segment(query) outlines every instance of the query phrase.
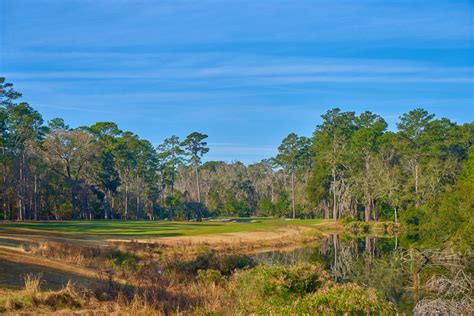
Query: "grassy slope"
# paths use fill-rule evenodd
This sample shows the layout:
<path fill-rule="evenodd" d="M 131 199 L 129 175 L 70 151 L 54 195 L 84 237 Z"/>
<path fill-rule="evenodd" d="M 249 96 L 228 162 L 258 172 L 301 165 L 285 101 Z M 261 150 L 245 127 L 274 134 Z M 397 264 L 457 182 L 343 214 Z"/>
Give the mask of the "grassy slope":
<path fill-rule="evenodd" d="M 303 226 L 318 224 L 324 221 L 320 219 L 302 220 L 285 220 L 279 219 L 259 218 L 256 223 L 248 220 L 238 220 L 232 223 L 212 222 L 185 222 L 151 221 L 75 221 L 53 222 L 12 222 L 0 223 L 0 227 L 6 230 L 13 229 L 24 229 L 71 234 L 97 235 L 108 236 L 138 238 L 143 237 L 159 237 L 190 236 L 227 233 L 271 230 L 288 225 Z"/>

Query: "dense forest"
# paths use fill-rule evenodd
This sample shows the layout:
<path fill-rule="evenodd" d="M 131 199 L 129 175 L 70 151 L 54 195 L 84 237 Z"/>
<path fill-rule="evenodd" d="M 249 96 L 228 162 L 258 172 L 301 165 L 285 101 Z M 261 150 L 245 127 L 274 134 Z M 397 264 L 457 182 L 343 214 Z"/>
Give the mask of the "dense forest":
<path fill-rule="evenodd" d="M 290 133 L 282 142 L 275 157 L 248 166 L 238 162 L 202 161 L 208 151 L 207 135 L 195 132 L 182 139 L 173 135 L 156 147 L 132 132 L 120 130 L 114 122 L 99 122 L 91 126 L 72 128 L 60 117 L 44 122 L 40 113 L 21 99 L 22 95 L 14 89 L 13 85 L 0 78 L 0 125 L 1 141 L 0 218 L 7 220 L 128 219 L 176 219 L 197 220 L 211 216 L 266 216 L 343 218 L 365 220 L 396 220 L 405 214 L 415 221 L 434 205 L 444 205 L 448 189 L 452 200 L 456 194 L 462 199 L 464 195 L 457 181 L 468 171 L 463 171 L 474 136 L 474 122 L 459 125 L 445 118 L 438 118 L 419 107 L 400 116 L 396 131 L 390 131 L 384 118 L 371 112 L 360 113 L 344 112 L 337 108 L 328 110 L 310 138 Z M 472 211 L 472 200 L 463 208 Z"/>

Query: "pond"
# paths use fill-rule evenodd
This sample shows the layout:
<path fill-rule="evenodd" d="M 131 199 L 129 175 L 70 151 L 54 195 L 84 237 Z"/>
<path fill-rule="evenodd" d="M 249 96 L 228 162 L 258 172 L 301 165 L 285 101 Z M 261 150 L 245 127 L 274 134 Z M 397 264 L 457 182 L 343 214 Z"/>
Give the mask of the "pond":
<path fill-rule="evenodd" d="M 332 277 L 336 282 L 352 282 L 372 287 L 383 293 L 396 307 L 399 313 L 403 313 L 408 315 L 438 312 L 456 314 L 465 306 L 473 307 L 474 302 L 472 298 L 472 278 L 473 268 L 470 260 L 455 253 L 442 252 L 435 250 L 419 250 L 413 241 L 417 237 L 408 235 L 384 237 L 366 236 L 333 235 L 317 243 L 307 244 L 302 247 L 289 251 L 275 251 L 262 253 L 254 256 L 258 263 L 290 265 L 300 262 L 318 262 L 324 265 Z"/>

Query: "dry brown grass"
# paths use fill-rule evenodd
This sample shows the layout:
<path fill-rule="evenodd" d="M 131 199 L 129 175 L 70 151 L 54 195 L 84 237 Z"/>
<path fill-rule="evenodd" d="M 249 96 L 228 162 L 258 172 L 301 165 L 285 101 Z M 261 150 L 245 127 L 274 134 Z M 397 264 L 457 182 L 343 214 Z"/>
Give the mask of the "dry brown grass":
<path fill-rule="evenodd" d="M 74 244 L 63 242 L 40 241 L 35 243 L 22 244 L 22 249 L 23 251 L 34 255 L 72 264 L 79 266 L 96 269 L 100 263 L 97 259 L 114 250 L 108 246 L 94 246 L 83 244 Z"/>
<path fill-rule="evenodd" d="M 25 291 L 32 295 L 36 295 L 39 291 L 40 293 L 41 281 L 42 275 L 40 274 L 34 275 L 36 274 L 31 274 L 29 273 L 24 277 Z"/>
<path fill-rule="evenodd" d="M 77 291 L 72 283 L 68 283 L 67 286 L 58 291 L 52 291 L 42 292 L 41 289 L 42 280 L 41 275 L 36 274 L 27 274 L 24 278 L 24 289 L 17 291 L 9 291 L 1 293 L 6 297 L 3 301 L 0 298 L 0 312 L 7 314 L 11 313 L 15 314 L 44 313 L 51 311 L 66 309 L 70 310 L 81 307 L 85 297 Z"/>

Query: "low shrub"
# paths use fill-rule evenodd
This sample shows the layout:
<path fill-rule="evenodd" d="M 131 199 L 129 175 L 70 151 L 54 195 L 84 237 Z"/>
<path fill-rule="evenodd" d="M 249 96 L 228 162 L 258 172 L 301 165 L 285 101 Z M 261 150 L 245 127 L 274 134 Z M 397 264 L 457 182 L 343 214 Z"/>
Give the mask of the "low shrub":
<path fill-rule="evenodd" d="M 256 266 L 256 262 L 252 257 L 243 255 L 231 255 L 223 257 L 219 261 L 219 269 L 222 274 L 227 275 L 231 275 L 235 270 L 239 270 L 251 268 Z"/>
<path fill-rule="evenodd" d="M 214 252 L 210 251 L 207 251 L 197 256 L 194 260 L 182 263 L 175 263 L 175 266 L 171 268 L 173 268 L 180 272 L 188 274 L 196 274 L 200 270 L 206 270 L 210 269 L 218 271 L 224 275 L 230 275 L 236 270 L 251 268 L 257 266 L 255 261 L 251 256 L 241 255 L 219 256 Z"/>
<path fill-rule="evenodd" d="M 315 291 L 323 286 L 323 284 L 331 282 L 329 276 L 322 266 L 305 263 L 294 266 L 286 267 L 261 265 L 253 269 L 236 273 L 230 283 L 234 295 L 236 296 L 243 311 L 250 313 L 261 312 L 269 312 L 275 306 L 285 306 L 290 305 L 297 299 Z"/>
<path fill-rule="evenodd" d="M 197 278 L 199 282 L 206 284 L 219 284 L 222 282 L 223 278 L 221 272 L 213 269 L 209 269 L 207 270 L 198 270 L 197 274 Z"/>
<path fill-rule="evenodd" d="M 307 314 L 311 315 L 318 314 L 390 314 L 393 310 L 393 306 L 388 302 L 373 289 L 363 287 L 353 284 L 346 284 L 340 285 L 332 282 L 328 274 L 321 265 L 317 265 L 305 263 L 289 267 L 273 266 L 259 266 L 253 269 L 236 273 L 228 283 L 233 297 L 237 299 L 238 313 L 249 314 Z"/>
<path fill-rule="evenodd" d="M 23 305 L 20 299 L 12 297 L 13 296 L 8 296 L 5 301 L 4 306 L 1 308 L 2 312 L 8 311 L 12 311 L 21 309 L 23 306 Z"/>
<path fill-rule="evenodd" d="M 372 288 L 365 288 L 356 284 L 348 283 L 349 284 L 336 285 L 324 288 L 311 295 L 305 297 L 298 306 L 298 313 L 305 313 L 316 314 L 314 313 L 345 314 L 343 313 L 366 315 L 379 314 L 386 315 L 394 312 L 393 305 L 387 301 Z"/>
<path fill-rule="evenodd" d="M 370 224 L 366 222 L 356 221 L 352 221 L 354 222 L 350 222 L 345 225 L 345 230 L 350 232 L 353 233 L 369 233 L 371 228 Z"/>
<path fill-rule="evenodd" d="M 212 269 L 219 270 L 219 265 L 217 255 L 213 252 L 209 251 L 205 251 L 197 256 L 195 259 L 189 261 L 183 262 L 180 261 L 171 263 L 171 269 L 175 269 L 179 272 L 190 274 L 196 274 L 200 270 L 205 270 Z"/>
<path fill-rule="evenodd" d="M 116 251 L 111 255 L 111 259 L 112 267 L 115 269 L 121 269 L 129 271 L 136 270 L 136 269 L 138 265 L 138 257 L 128 252 Z"/>
<path fill-rule="evenodd" d="M 371 222 L 353 221 L 349 222 L 344 226 L 346 231 L 351 233 L 358 234 L 378 233 L 382 234 L 386 234 L 386 233 L 390 234 L 398 232 L 400 229 L 400 224 L 398 223 L 387 221 L 383 222 L 379 222 L 373 221 Z"/>
<path fill-rule="evenodd" d="M 400 221 L 405 224 L 405 225 L 411 229 L 413 229 L 417 228 L 426 216 L 426 211 L 424 210 L 425 209 L 412 207 L 407 209 L 404 212 L 400 212 Z"/>
<path fill-rule="evenodd" d="M 377 222 L 373 223 L 373 231 L 376 233 L 386 233 L 390 234 L 398 232 L 400 228 L 400 224 L 395 222 L 387 221 L 385 222 Z"/>
<path fill-rule="evenodd" d="M 50 294 L 46 296 L 42 302 L 43 304 L 48 306 L 54 310 L 67 309 L 73 309 L 81 307 L 80 301 L 73 295 L 67 291 L 62 291 L 56 292 Z"/>

